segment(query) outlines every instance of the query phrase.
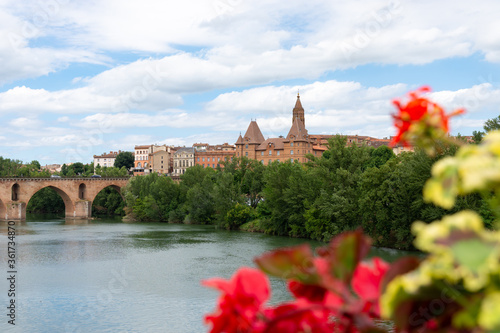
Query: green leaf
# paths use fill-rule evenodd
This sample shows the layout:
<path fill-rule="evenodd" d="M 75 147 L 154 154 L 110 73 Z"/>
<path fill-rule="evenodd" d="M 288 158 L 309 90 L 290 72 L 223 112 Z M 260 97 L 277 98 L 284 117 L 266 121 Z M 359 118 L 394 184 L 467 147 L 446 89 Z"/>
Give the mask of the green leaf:
<path fill-rule="evenodd" d="M 311 248 L 306 244 L 293 247 L 280 249 L 266 253 L 254 259 L 254 261 L 260 269 L 270 275 L 286 279 L 293 279 L 308 284 L 314 284 L 319 281 L 319 277 L 314 266 L 313 261 L 314 257 Z"/>
<path fill-rule="evenodd" d="M 487 260 L 491 253 L 494 248 L 493 244 L 484 242 L 479 239 L 476 238 L 472 239 L 467 239 L 456 242 L 450 246 L 452 252 L 455 259 L 460 265 L 464 266 L 473 272 L 477 272 L 480 268 L 487 265 Z"/>

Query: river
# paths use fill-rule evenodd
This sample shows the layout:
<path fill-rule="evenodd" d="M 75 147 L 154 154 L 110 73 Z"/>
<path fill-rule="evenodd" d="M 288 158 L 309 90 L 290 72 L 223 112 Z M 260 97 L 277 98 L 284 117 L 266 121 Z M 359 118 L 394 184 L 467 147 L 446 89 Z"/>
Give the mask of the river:
<path fill-rule="evenodd" d="M 15 326 L 8 324 L 9 288 L 7 260 L 7 222 L 0 222 L 1 266 L 0 301 L 2 310 L 1 314 L 0 332 L 166 332 L 179 333 L 206 332 L 207 328 L 203 323 L 203 315 L 214 310 L 218 292 L 200 286 L 200 280 L 218 276 L 228 278 L 241 266 L 253 266 L 252 258 L 268 250 L 307 242 L 314 246 L 323 245 L 317 242 L 252 233 L 217 230 L 212 226 L 153 223 L 123 223 L 119 220 L 105 219 L 71 223 L 59 218 L 28 217 L 28 221 L 15 224 L 16 257 L 15 290 Z M 272 303 L 288 299 L 285 282 L 272 278 Z M 404 253 L 398 251 L 385 249 L 375 249 L 373 254 L 391 261 Z"/>

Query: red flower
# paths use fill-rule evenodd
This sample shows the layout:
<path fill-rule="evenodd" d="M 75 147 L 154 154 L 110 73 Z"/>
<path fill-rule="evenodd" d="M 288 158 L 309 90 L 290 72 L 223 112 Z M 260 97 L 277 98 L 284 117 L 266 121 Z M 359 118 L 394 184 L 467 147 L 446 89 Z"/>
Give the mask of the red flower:
<path fill-rule="evenodd" d="M 362 262 L 357 267 L 354 273 L 352 281 L 352 287 L 356 293 L 364 303 L 363 308 L 363 312 L 371 314 L 377 317 L 379 316 L 379 300 L 381 293 L 381 283 L 385 274 L 389 268 L 389 264 L 378 258 L 373 258 L 371 265 Z"/>
<path fill-rule="evenodd" d="M 257 332 L 269 333 L 267 332 L 278 333 L 301 332 L 335 332 L 336 324 L 334 317 L 336 313 L 322 305 L 311 303 L 305 299 L 301 298 L 292 302 L 286 303 L 271 309 L 266 310 L 266 315 L 269 319 L 266 323 L 264 329 Z"/>
<path fill-rule="evenodd" d="M 425 127 L 437 129 L 441 135 L 445 135 L 449 130 L 449 118 L 456 115 L 464 113 L 464 109 L 458 109 L 447 116 L 442 108 L 442 107 L 424 97 L 420 97 L 421 94 L 431 91 L 430 87 L 425 86 L 409 93 L 410 99 L 406 105 L 401 104 L 400 100 L 393 100 L 393 104 L 395 104 L 399 112 L 395 115 L 393 115 L 395 127 L 398 129 L 397 135 L 392 138 L 391 145 L 393 146 L 400 142 L 405 146 L 409 146 L 409 134 L 417 123 Z"/>
<path fill-rule="evenodd" d="M 229 281 L 218 278 L 209 279 L 202 282 L 203 285 L 220 290 L 222 294 L 218 302 L 218 309 L 215 313 L 205 316 L 205 323 L 212 323 L 211 333 L 236 333 L 253 332 L 253 327 L 260 320 L 259 315 L 263 309 L 262 305 L 267 301 L 270 295 L 270 289 L 269 282 L 265 274 L 258 270 L 244 267 L 238 270 Z"/>

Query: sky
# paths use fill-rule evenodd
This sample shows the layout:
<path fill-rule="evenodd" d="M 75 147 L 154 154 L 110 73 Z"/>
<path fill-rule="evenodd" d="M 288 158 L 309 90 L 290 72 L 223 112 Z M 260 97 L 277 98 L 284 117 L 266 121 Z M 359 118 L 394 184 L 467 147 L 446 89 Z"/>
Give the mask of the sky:
<path fill-rule="evenodd" d="M 213 144 L 235 143 L 240 133 L 244 134 L 251 120 L 256 120 L 266 138 L 287 134 L 292 122 L 292 112 L 298 91 L 305 111 L 305 121 L 309 134 L 354 134 L 383 138 L 395 135 L 391 115 L 396 110 L 390 101 L 424 85 L 432 87 L 431 97 L 449 112 L 463 106 L 468 113 L 452 120 L 451 134 L 471 135 L 474 130 L 481 130 L 485 121 L 500 115 L 500 2 L 496 0 L 463 1 L 345 0 L 191 0 L 182 1 L 160 0 L 22 0 L 0 0 L 0 156 L 27 162 L 37 160 L 42 164 L 78 162 L 90 163 L 94 156 L 111 151 L 133 151 L 135 145 L 160 144 L 187 146 L 201 142 Z"/>

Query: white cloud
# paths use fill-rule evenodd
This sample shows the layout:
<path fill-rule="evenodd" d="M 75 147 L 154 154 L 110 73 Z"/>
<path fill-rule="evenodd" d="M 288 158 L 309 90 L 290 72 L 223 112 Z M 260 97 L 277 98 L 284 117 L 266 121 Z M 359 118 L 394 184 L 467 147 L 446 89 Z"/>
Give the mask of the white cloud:
<path fill-rule="evenodd" d="M 16 118 L 10 121 L 9 124 L 12 127 L 26 129 L 31 130 L 29 129 L 37 128 L 41 125 L 40 121 L 36 119 L 32 119 L 24 117 L 19 117 L 21 118 Z"/>
<path fill-rule="evenodd" d="M 485 1 L 479 6 L 471 2 L 393 1 L 348 2 L 332 1 L 257 1 L 251 2 L 218 0 L 210 2 L 199 0 L 172 3 L 159 0 L 137 1 L 114 1 L 66 2 L 49 11 L 36 2 L 26 1 L 24 5 L 6 1 L 1 19 L 0 32 L 5 36 L 0 44 L 0 52 L 8 58 L 3 67 L 2 78 L 7 80 L 44 75 L 74 62 L 110 62 L 108 58 L 98 55 L 100 51 L 115 51 L 152 52 L 159 55 L 172 54 L 161 60 L 168 78 L 163 85 L 173 91 L 191 91 L 231 85 L 261 84 L 293 77 L 314 78 L 327 71 L 353 67 L 368 63 L 405 64 L 421 64 L 444 58 L 468 56 L 475 52 L 483 53 L 487 61 L 499 62 L 498 50 L 500 39 L 495 32 L 500 28 L 494 14 L 500 5 L 495 0 Z M 30 42 L 40 36 L 54 39 L 66 46 L 60 47 L 30 47 Z M 16 52 L 12 52 L 12 42 L 8 38 L 15 35 L 20 37 L 16 43 Z M 194 51 L 189 54 L 177 54 L 175 48 L 189 50 L 193 47 Z M 27 34 L 27 24 L 35 25 L 36 33 Z"/>

